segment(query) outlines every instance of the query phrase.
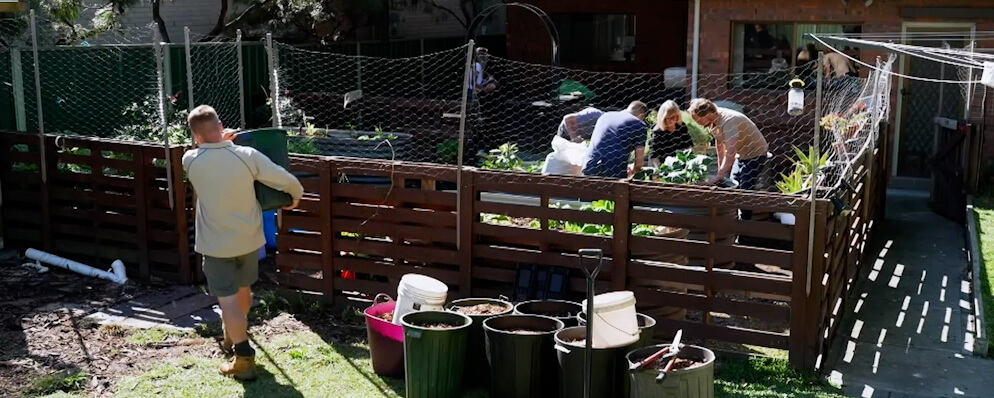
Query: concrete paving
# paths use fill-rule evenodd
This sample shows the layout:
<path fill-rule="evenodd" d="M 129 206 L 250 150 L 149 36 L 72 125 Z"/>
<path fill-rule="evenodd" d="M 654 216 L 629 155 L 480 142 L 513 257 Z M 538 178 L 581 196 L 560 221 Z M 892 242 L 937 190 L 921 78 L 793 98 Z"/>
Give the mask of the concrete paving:
<path fill-rule="evenodd" d="M 973 352 L 972 296 L 963 227 L 933 213 L 927 208 L 928 192 L 892 190 L 888 192 L 887 217 L 880 225 L 866 264 L 857 277 L 854 299 L 850 300 L 838 335 L 826 361 L 831 381 L 842 384 L 847 395 L 867 398 L 994 397 L 994 361 L 977 357 Z"/>
<path fill-rule="evenodd" d="M 164 292 L 139 297 L 90 314 L 85 318 L 100 324 L 114 323 L 135 328 L 150 328 L 157 327 L 190 330 L 201 324 L 220 321 L 220 311 L 215 298 L 191 286 L 176 286 Z M 254 300 L 253 306 L 258 305 L 260 301 Z"/>

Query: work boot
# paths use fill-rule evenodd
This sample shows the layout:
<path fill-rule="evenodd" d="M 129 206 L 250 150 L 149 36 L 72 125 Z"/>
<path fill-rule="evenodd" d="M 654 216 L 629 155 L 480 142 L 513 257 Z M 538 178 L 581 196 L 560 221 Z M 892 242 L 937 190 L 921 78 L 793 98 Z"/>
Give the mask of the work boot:
<path fill-rule="evenodd" d="M 230 363 L 225 363 L 220 366 L 220 372 L 222 375 L 232 377 L 238 380 L 245 381 L 255 380 L 256 376 L 256 366 L 254 356 L 238 356 L 236 355 Z"/>

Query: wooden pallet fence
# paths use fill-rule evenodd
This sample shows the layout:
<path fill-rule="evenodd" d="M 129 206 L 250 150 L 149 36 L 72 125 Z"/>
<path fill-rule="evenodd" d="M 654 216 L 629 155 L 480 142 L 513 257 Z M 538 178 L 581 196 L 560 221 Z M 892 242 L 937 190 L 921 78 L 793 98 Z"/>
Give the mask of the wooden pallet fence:
<path fill-rule="evenodd" d="M 835 193 L 845 205 L 844 209 L 828 206 L 824 224 L 818 226 L 820 232 L 816 242 L 824 242 L 824 251 L 822 279 L 825 298 L 818 310 L 818 354 L 824 358 L 838 332 L 842 317 L 850 299 L 856 277 L 864 266 L 875 266 L 878 253 L 867 252 L 877 222 L 882 222 L 888 172 L 886 139 L 879 139 L 877 145 L 861 155 L 853 166 L 853 172 L 846 180 L 852 190 L 842 188 Z M 886 128 L 880 128 L 886 134 Z"/>
<path fill-rule="evenodd" d="M 400 277 L 410 272 L 430 275 L 450 285 L 450 298 L 511 296 L 517 268 L 522 265 L 558 266 L 569 270 L 569 299 L 581 299 L 586 285 L 576 253 L 580 248 L 600 248 L 606 260 L 596 284 L 597 292 L 626 289 L 636 292 L 640 311 L 657 314 L 657 336 L 667 336 L 681 328 L 698 340 L 725 348 L 752 345 L 789 350 L 793 365 L 812 369 L 825 349 L 825 338 L 851 284 L 879 207 L 875 182 L 880 157 L 877 151 L 865 155 L 855 174 L 859 184 L 846 198 L 853 212 L 838 213 L 827 198 L 815 201 L 813 262 L 808 265 L 811 202 L 801 197 L 762 192 L 471 169 L 404 162 L 328 157 L 292 156 L 292 171 L 301 175 L 307 193 L 299 209 L 282 212 L 277 262 L 281 287 L 332 303 L 367 302 L 378 293 L 395 294 Z M 795 217 L 795 225 L 785 225 L 768 215 L 787 212 Z M 754 220 L 740 220 L 736 213 L 742 208 L 754 212 Z"/>
<path fill-rule="evenodd" d="M 176 283 L 193 283 L 201 280 L 192 249 L 192 193 L 184 182 L 181 161 L 184 147 L 175 146 L 167 149 L 152 144 L 52 135 L 45 136 L 43 147 L 37 135 L 3 132 L 0 136 L 0 150 L 6 158 L 0 175 L 3 185 L 3 223 L 5 242 L 12 247 L 44 249 L 77 261 L 100 267 L 119 259 L 128 266 L 129 278 L 147 281 L 152 277 Z M 167 155 L 172 159 L 173 197 L 171 207 L 165 166 Z M 41 182 L 40 164 L 42 149 L 46 154 L 48 169 L 46 184 Z"/>
<path fill-rule="evenodd" d="M 455 185 L 457 169 L 443 166 L 341 159 L 333 161 L 315 157 L 293 157 L 292 171 L 310 175 L 301 179 L 307 193 L 299 210 L 283 212 L 280 231 L 278 264 L 281 280 L 287 288 L 318 294 L 326 301 L 365 299 L 382 292 L 394 295 L 400 279 L 406 273 L 422 273 L 441 280 L 449 286 L 451 295 L 460 295 L 459 253 L 456 249 L 456 200 Z M 436 190 L 439 185 L 453 188 L 449 190 Z"/>

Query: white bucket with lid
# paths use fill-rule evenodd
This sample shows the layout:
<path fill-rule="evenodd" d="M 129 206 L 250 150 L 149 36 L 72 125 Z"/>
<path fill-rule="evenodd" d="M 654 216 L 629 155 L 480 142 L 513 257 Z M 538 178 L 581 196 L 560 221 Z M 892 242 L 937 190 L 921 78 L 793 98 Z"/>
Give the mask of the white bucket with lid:
<path fill-rule="evenodd" d="M 635 306 L 636 300 L 633 291 L 617 291 L 594 296 L 592 323 L 592 348 L 609 348 L 630 345 L 639 339 L 640 333 Z M 582 304 L 583 308 L 587 309 L 587 303 L 585 299 Z"/>
<path fill-rule="evenodd" d="M 428 276 L 417 274 L 407 274 L 402 277 L 398 287 L 397 297 L 393 320 L 394 324 L 400 325 L 400 319 L 406 314 L 410 312 L 423 311 L 442 311 L 447 298 L 448 287 L 444 283 Z"/>

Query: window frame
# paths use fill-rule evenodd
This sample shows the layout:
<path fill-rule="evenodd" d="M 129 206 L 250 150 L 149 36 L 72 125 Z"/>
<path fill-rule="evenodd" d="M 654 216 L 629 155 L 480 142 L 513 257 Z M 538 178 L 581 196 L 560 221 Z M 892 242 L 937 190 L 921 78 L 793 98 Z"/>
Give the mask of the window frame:
<path fill-rule="evenodd" d="M 792 25 L 794 32 L 794 38 L 788 38 L 791 42 L 791 50 L 789 62 L 789 67 L 793 69 L 797 66 L 797 44 L 802 38 L 796 37 L 797 25 L 827 25 L 850 26 L 858 26 L 862 35 L 866 25 L 866 21 L 832 21 L 816 20 L 812 21 L 796 20 L 734 20 L 730 21 L 730 32 L 727 45 L 729 50 L 727 72 L 731 78 L 728 82 L 730 88 L 741 90 L 772 91 L 777 90 L 772 88 L 754 87 L 748 87 L 734 79 L 735 75 L 761 74 L 761 72 L 734 71 L 737 58 L 745 55 L 744 50 L 740 53 L 736 52 L 737 26 L 742 25 L 753 25 L 757 24 L 768 25 Z M 861 55 L 859 49 L 857 49 L 846 53 L 857 59 L 861 59 Z"/>

